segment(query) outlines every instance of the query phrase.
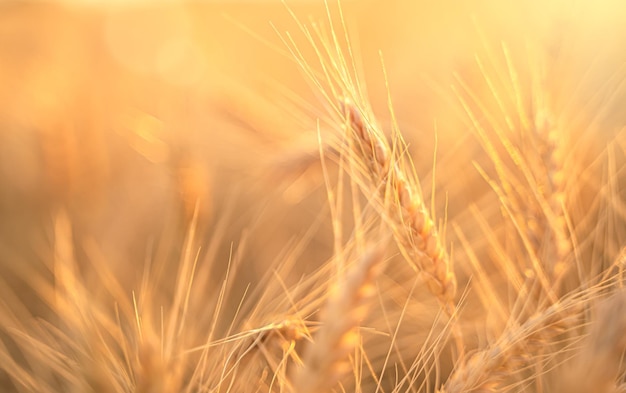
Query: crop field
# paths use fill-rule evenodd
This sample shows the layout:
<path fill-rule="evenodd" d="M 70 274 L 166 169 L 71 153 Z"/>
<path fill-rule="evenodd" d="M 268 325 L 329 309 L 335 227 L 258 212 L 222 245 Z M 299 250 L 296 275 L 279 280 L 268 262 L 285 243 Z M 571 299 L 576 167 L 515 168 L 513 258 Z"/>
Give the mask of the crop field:
<path fill-rule="evenodd" d="M 56 1 L 0 1 L 0 392 L 136 393 L 264 393 L 468 393 L 511 392 L 626 393 L 626 22 L 626 6 L 620 1 L 376 0 Z"/>

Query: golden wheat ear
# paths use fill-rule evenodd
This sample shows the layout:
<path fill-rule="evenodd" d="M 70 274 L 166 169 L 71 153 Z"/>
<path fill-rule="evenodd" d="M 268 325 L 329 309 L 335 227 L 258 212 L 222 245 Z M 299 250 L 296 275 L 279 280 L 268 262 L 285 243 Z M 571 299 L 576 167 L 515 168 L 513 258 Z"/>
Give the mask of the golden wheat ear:
<path fill-rule="evenodd" d="M 567 213 L 565 209 L 566 197 L 565 178 L 566 174 L 564 158 L 565 143 L 562 141 L 563 137 L 559 125 L 548 112 L 540 107 L 535 115 L 534 129 L 537 147 L 543 172 L 542 181 L 540 185 L 543 191 L 543 197 L 541 209 L 545 218 L 543 232 L 536 233 L 535 239 L 546 239 L 545 256 L 549 273 L 556 282 L 560 281 L 568 268 L 566 258 L 571 249 L 571 241 L 567 226 Z"/>
<path fill-rule="evenodd" d="M 437 393 L 461 393 L 496 392 L 507 391 L 511 383 L 515 383 L 520 374 L 535 362 L 543 362 L 539 357 L 553 358 L 558 355 L 558 351 L 536 356 L 556 342 L 555 337 L 565 337 L 569 333 L 574 332 L 580 325 L 585 308 L 605 287 L 602 283 L 593 287 L 570 294 L 544 310 L 536 313 L 528 318 L 521 321 L 511 320 L 497 339 L 478 350 L 461 359 L 459 363 L 444 385 Z M 570 340 L 576 340 L 575 336 Z M 566 346 L 566 342 L 561 345 Z M 559 390 L 564 392 L 568 390 Z"/>
<path fill-rule="evenodd" d="M 435 225 L 416 186 L 404 168 L 407 164 L 395 159 L 391 149 L 383 134 L 374 123 L 365 119 L 356 105 L 350 99 L 343 99 L 340 103 L 350 131 L 349 137 L 354 137 L 355 157 L 363 163 L 376 188 L 380 190 L 380 196 L 390 218 L 396 240 L 408 254 L 416 269 L 426 275 L 429 290 L 447 307 L 452 306 L 457 290 L 457 283 L 450 259 Z"/>
<path fill-rule="evenodd" d="M 345 278 L 338 285 L 334 294 L 327 303 L 322 319 L 323 324 L 313 339 L 312 345 L 307 348 L 303 356 L 303 365 L 295 374 L 293 380 L 293 392 L 302 393 L 321 393 L 333 388 L 349 371 L 350 367 L 348 360 L 349 356 L 359 345 L 359 324 L 367 315 L 370 301 L 376 292 L 375 282 L 382 270 L 387 241 L 366 250 Z"/>

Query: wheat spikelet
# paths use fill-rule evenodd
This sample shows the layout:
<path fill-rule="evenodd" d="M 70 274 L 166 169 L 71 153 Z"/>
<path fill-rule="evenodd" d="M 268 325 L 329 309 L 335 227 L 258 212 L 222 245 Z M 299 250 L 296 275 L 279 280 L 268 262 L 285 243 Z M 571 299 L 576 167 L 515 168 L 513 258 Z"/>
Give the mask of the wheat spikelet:
<path fill-rule="evenodd" d="M 285 355 L 293 356 L 295 362 L 301 361 L 294 350 L 296 344 L 304 339 L 310 339 L 310 330 L 306 323 L 300 319 L 295 317 L 288 317 L 280 322 L 268 324 L 259 328 L 253 329 L 219 341 L 210 345 L 212 346 L 221 343 L 236 341 L 236 345 L 231 351 L 229 358 L 234 358 L 236 362 L 240 362 L 253 356 L 258 353 L 262 354 L 266 362 L 276 371 L 276 360 Z M 276 355 L 277 350 L 282 353 Z"/>
<path fill-rule="evenodd" d="M 450 305 L 454 300 L 457 289 L 456 277 L 452 268 L 450 260 L 433 221 L 422 199 L 417 190 L 403 170 L 399 162 L 395 161 L 390 148 L 381 132 L 375 128 L 372 122 L 366 121 L 355 104 L 346 98 L 341 104 L 353 137 L 357 139 L 357 152 L 365 163 L 373 180 L 381 191 L 383 200 L 391 199 L 394 203 L 388 208 L 393 209 L 400 207 L 400 216 L 393 210 L 390 215 L 396 220 L 396 224 L 400 229 L 394 232 L 398 241 L 409 251 L 416 268 L 427 275 L 427 281 L 429 289 L 445 305 Z"/>
<path fill-rule="evenodd" d="M 246 353 L 251 349 L 275 345 L 284 348 L 285 345 L 290 346 L 295 342 L 302 340 L 310 335 L 308 327 L 301 320 L 294 318 L 289 318 L 277 323 L 272 323 L 255 330 L 253 335 L 249 336 L 246 341 L 241 345 Z"/>
<path fill-rule="evenodd" d="M 330 299 L 324 311 L 323 324 L 315 336 L 312 345 L 308 347 L 303 356 L 303 366 L 294 377 L 293 387 L 295 392 L 302 393 L 318 393 L 325 392 L 335 386 L 338 382 L 349 370 L 348 357 L 351 352 L 359 346 L 359 336 L 358 329 L 360 321 L 364 319 L 368 312 L 370 298 L 375 294 L 375 280 L 382 270 L 385 247 L 384 243 L 365 251 L 358 262 L 338 288 L 338 292 Z"/>
<path fill-rule="evenodd" d="M 299 365 L 301 361 L 295 346 L 304 339 L 310 339 L 310 332 L 308 324 L 298 317 L 288 316 L 280 322 L 270 323 L 261 327 L 247 330 L 219 339 L 210 342 L 204 345 L 189 349 L 184 353 L 188 354 L 201 351 L 205 355 L 210 353 L 214 356 L 223 357 L 221 365 L 221 374 L 215 376 L 215 380 L 205 381 L 206 387 L 211 386 L 219 390 L 221 386 L 226 385 L 237 388 L 246 384 L 241 380 L 258 379 L 258 383 L 264 385 L 268 383 L 268 376 L 273 380 L 267 387 L 267 391 L 273 391 L 271 387 L 275 380 L 284 385 L 286 378 L 286 370 L 294 363 Z M 257 355 L 261 355 L 262 363 Z M 287 361 L 291 359 L 293 363 Z"/>

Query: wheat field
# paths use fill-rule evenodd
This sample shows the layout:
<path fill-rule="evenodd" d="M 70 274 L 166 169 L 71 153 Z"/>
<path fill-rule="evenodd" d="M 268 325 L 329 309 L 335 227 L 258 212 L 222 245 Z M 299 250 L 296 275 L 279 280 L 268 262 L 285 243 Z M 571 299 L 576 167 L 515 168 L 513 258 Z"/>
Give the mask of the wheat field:
<path fill-rule="evenodd" d="M 626 8 L 619 1 L 413 1 L 409 0 L 82 2 L 0 1 L 0 357 L 0 392 L 92 392 L 96 393 L 253 392 L 317 393 L 626 392 L 626 281 L 626 51 Z"/>

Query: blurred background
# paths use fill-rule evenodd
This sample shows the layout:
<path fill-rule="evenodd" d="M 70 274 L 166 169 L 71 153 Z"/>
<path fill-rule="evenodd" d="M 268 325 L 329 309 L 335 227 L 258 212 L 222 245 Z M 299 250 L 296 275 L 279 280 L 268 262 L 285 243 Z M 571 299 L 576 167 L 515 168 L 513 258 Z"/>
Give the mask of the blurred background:
<path fill-rule="evenodd" d="M 315 161 L 317 150 L 316 120 L 327 116 L 321 95 L 303 74 L 281 38 L 290 37 L 315 68 L 316 57 L 293 15 L 306 24 L 341 27 L 338 2 L 286 0 L 284 5 L 278 1 L 49 1 L 0 1 L 0 275 L 36 310 L 40 302 L 25 278 L 34 271 L 50 272 L 53 219 L 60 209 L 67 211 L 74 226 L 77 260 L 92 258 L 83 243 L 93 242 L 126 287 L 133 288 L 147 255 L 159 251 L 175 260 L 197 202 L 201 246 L 217 242 L 213 258 L 215 269 L 224 269 L 231 251 L 245 240 L 248 270 L 242 270 L 243 282 L 250 281 L 285 252 L 287 246 L 313 229 L 300 269 L 308 272 L 331 255 L 332 237 L 320 167 L 305 160 Z M 450 217 L 462 215 L 470 201 L 478 201 L 487 190 L 470 163 L 481 148 L 470 136 L 468 122 L 452 87 L 461 79 L 478 95 L 491 96 L 475 56 L 487 59 L 488 66 L 507 72 L 503 46 L 525 82 L 536 58 L 547 59 L 549 84 L 555 109 L 580 127 L 569 134 L 584 137 L 589 150 L 600 151 L 626 123 L 623 82 L 626 57 L 626 7 L 619 1 L 471 1 L 347 0 L 340 4 L 360 74 L 381 123 L 389 124 L 388 95 L 392 100 L 396 118 L 409 144 L 426 195 L 430 195 L 436 130 L 440 146 L 449 146 L 438 153 L 440 165 L 435 184 L 439 194 L 435 209 L 443 214 L 447 194 Z"/>

